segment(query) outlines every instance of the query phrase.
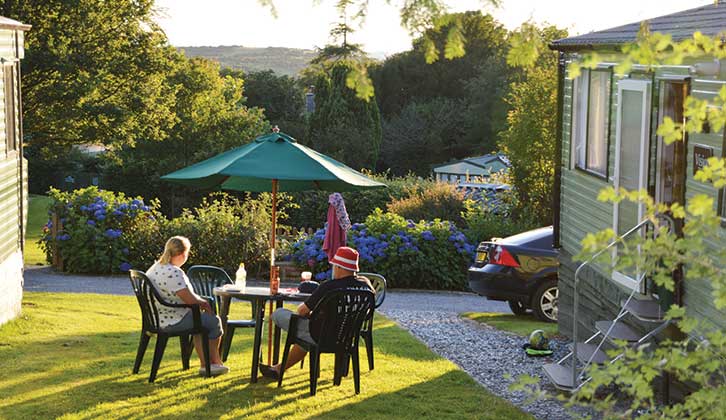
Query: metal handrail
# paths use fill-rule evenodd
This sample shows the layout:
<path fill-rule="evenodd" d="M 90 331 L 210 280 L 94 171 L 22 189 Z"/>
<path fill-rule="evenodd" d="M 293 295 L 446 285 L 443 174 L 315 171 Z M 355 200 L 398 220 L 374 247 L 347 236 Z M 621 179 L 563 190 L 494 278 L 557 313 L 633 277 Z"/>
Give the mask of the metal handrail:
<path fill-rule="evenodd" d="M 593 255 L 587 260 L 579 265 L 575 272 L 574 278 L 573 297 L 573 329 L 572 338 L 573 342 L 572 351 L 572 382 L 573 390 L 577 389 L 578 378 L 577 369 L 577 326 L 579 297 L 578 293 L 579 275 L 582 269 L 596 260 L 601 255 L 635 232 L 647 225 L 655 226 L 650 218 L 646 218 L 611 242 L 605 247 Z M 591 363 L 595 355 L 600 348 L 607 337 L 614 327 L 616 322 L 624 315 L 624 309 L 635 294 L 635 287 L 625 305 L 622 306 L 619 314 L 609 328 L 600 344 L 590 357 L 584 367 L 583 372 Z M 665 219 L 669 226 L 669 230 L 673 230 L 674 222 L 670 216 L 664 214 L 660 214 L 655 217 Z M 637 285 L 639 286 L 645 276 L 643 274 L 638 281 Z"/>

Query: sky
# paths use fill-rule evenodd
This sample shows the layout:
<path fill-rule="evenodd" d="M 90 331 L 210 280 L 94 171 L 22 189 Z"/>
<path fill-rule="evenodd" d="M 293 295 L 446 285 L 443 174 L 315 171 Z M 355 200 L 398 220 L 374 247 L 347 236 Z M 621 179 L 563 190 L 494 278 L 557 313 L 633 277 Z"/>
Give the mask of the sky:
<path fill-rule="evenodd" d="M 310 0 L 273 0 L 279 14 L 277 19 L 256 0 L 155 0 L 159 13 L 157 20 L 174 46 L 200 46 L 241 45 L 249 47 L 283 47 L 311 49 L 324 46 L 328 42 L 331 25 L 337 18 L 333 0 L 314 1 Z M 571 35 L 591 32 L 712 3 L 712 0 L 502 0 L 500 8 L 486 7 L 481 0 L 449 0 L 450 11 L 483 10 L 492 14 L 509 29 L 517 28 L 522 22 L 530 19 L 538 23 L 550 23 L 569 30 Z M 368 53 L 389 54 L 410 49 L 411 37 L 401 26 L 395 5 L 401 1 L 393 0 L 393 7 L 383 0 L 371 0 L 368 16 L 363 26 L 351 36 L 351 41 L 362 44 Z"/>

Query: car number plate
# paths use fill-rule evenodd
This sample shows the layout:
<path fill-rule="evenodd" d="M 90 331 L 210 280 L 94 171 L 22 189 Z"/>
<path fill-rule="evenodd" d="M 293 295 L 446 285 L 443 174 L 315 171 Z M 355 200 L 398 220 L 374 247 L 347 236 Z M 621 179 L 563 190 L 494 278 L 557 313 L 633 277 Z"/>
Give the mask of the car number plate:
<path fill-rule="evenodd" d="M 478 251 L 476 257 L 476 262 L 485 262 L 487 258 L 488 253 L 485 251 Z"/>

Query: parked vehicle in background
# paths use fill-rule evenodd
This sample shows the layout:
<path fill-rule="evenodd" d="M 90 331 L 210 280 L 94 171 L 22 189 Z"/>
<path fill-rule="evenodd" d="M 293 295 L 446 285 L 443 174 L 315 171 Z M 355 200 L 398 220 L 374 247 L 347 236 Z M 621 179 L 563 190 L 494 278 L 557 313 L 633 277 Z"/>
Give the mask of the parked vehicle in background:
<path fill-rule="evenodd" d="M 492 300 L 507 301 L 514 314 L 524 314 L 530 308 L 541 321 L 557 322 L 559 296 L 557 283 L 558 253 L 552 248 L 553 232 L 551 226 L 525 232 L 502 239 L 498 238 L 483 242 L 478 245 L 475 263 L 468 270 L 469 287 L 475 292 Z"/>

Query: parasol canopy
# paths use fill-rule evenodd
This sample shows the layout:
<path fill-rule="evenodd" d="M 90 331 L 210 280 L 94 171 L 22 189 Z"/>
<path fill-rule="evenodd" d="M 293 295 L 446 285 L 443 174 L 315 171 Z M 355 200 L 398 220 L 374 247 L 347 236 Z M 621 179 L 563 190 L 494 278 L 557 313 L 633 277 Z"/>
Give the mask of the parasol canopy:
<path fill-rule="evenodd" d="M 293 138 L 281 132 L 275 132 L 258 137 L 249 144 L 231 150 L 161 177 L 161 179 L 192 187 L 204 189 L 219 188 L 227 190 L 258 192 L 272 192 L 271 180 L 278 180 L 278 192 L 289 192 L 310 190 L 347 191 L 370 188 L 383 188 L 385 184 L 372 180 L 361 173 L 333 159 L 299 143 Z"/>

